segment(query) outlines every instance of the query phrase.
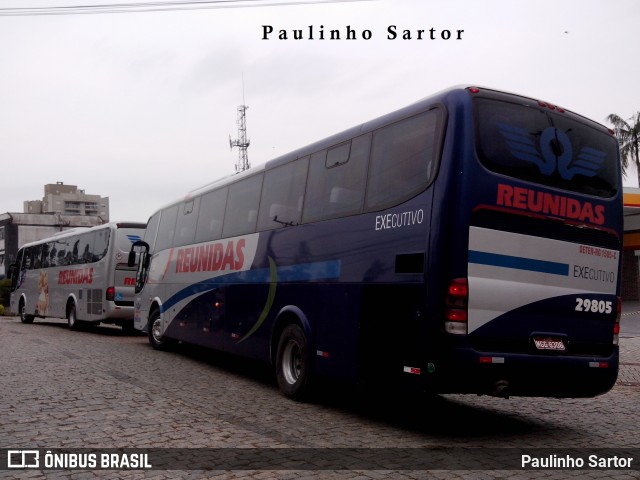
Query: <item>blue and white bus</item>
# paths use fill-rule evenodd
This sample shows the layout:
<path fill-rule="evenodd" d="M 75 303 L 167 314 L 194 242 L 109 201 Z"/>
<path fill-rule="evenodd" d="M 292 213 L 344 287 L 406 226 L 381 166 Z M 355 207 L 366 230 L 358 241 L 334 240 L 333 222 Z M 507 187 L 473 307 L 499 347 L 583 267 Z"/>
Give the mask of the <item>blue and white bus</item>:
<path fill-rule="evenodd" d="M 134 245 L 129 259 L 141 258 L 137 276 L 134 327 L 148 333 L 150 343 L 160 350 L 173 340 L 196 344 L 272 363 L 282 392 L 292 398 L 302 398 L 316 378 L 412 387 L 438 393 L 467 393 L 512 396 L 590 397 L 606 392 L 615 384 L 618 368 L 620 257 L 622 241 L 622 193 L 617 140 L 606 127 L 550 103 L 483 88 L 454 88 L 195 191 L 157 211 L 149 220 L 143 240 Z"/>
<path fill-rule="evenodd" d="M 11 289 L 10 302 L 12 313 L 19 315 L 23 323 L 32 323 L 35 318 L 66 318 L 70 329 L 74 330 L 83 324 L 115 323 L 126 330 L 133 330 L 133 312 L 136 265 L 129 266 L 127 260 L 132 243 L 141 239 L 145 225 L 141 223 L 125 222 L 111 222 L 96 227 L 65 230 L 51 237 L 25 244 L 18 250 L 16 263 L 10 266 Z"/>

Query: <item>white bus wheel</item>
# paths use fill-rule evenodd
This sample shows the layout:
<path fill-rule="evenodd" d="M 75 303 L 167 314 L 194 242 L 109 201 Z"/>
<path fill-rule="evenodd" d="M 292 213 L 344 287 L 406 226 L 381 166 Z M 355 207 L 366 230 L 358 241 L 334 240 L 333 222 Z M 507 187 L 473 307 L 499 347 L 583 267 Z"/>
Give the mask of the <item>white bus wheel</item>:
<path fill-rule="evenodd" d="M 159 350 L 166 350 L 169 346 L 168 339 L 165 338 L 162 331 L 162 321 L 158 310 L 154 310 L 150 316 L 148 334 L 148 338 L 150 343 L 154 349 Z"/>
<path fill-rule="evenodd" d="M 68 328 L 71 330 L 79 330 L 81 322 L 77 319 L 77 315 L 75 303 L 72 301 L 68 307 L 67 312 Z"/>

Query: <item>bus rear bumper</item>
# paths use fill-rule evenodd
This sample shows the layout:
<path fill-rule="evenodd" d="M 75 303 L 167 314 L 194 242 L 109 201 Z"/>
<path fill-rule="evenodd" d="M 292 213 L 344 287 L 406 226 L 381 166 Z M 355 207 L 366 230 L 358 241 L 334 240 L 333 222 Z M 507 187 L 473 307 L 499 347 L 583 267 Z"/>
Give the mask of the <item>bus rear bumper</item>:
<path fill-rule="evenodd" d="M 105 311 L 105 317 L 109 319 L 118 320 L 128 320 L 133 321 L 133 317 L 134 311 L 133 306 L 119 306 L 112 302 L 108 302 Z"/>
<path fill-rule="evenodd" d="M 478 352 L 472 349 L 457 349 L 455 357 L 436 365 L 433 386 L 437 393 L 463 393 L 484 394 L 503 397 L 519 396 L 571 398 L 592 397 L 605 393 L 613 387 L 617 378 L 619 363 L 618 349 L 616 345 L 611 355 L 607 357 L 599 357 L 548 355 L 490 353 Z"/>

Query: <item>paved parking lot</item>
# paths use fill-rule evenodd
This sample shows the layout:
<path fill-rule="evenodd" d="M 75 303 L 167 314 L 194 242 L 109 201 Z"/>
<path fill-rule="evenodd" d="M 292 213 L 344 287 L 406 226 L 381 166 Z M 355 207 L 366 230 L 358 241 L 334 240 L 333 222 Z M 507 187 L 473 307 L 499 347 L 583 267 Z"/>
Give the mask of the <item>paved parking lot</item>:
<path fill-rule="evenodd" d="M 321 465 L 320 469 L 252 470 L 156 470 L 0 470 L 2 478 L 195 478 L 301 478 L 375 479 L 386 478 L 639 478 L 639 469 L 517 471 L 444 469 L 438 470 L 368 470 L 359 454 L 373 452 L 386 464 L 384 457 L 392 452 L 418 452 L 424 448 L 454 447 L 459 449 L 480 448 L 490 469 L 495 465 L 495 457 L 507 447 L 530 450 L 554 448 L 554 455 L 578 449 L 606 448 L 611 455 L 629 448 L 640 449 L 640 339 L 631 328 L 640 317 L 634 309 L 625 311 L 621 344 L 621 368 L 617 385 L 608 394 L 592 399 L 559 399 L 513 398 L 508 400 L 486 397 L 447 395 L 430 402 L 391 397 L 384 392 L 328 391 L 309 403 L 295 403 L 280 395 L 266 367 L 193 348 L 182 348 L 174 352 L 155 352 L 143 336 L 123 334 L 119 328 L 99 327 L 77 332 L 68 331 L 65 320 L 38 320 L 32 325 L 21 324 L 17 318 L 0 317 L 0 449 L 171 449 L 176 456 L 190 453 L 178 449 L 227 449 L 243 456 L 249 448 L 268 456 L 277 448 L 285 448 Z M 357 470 L 331 470 L 331 459 L 323 457 L 331 447 L 356 457 L 353 465 Z M 470 450 L 461 450 L 461 466 Z M 214 450 L 194 450 L 203 454 Z M 471 464 L 478 466 L 477 455 Z"/>

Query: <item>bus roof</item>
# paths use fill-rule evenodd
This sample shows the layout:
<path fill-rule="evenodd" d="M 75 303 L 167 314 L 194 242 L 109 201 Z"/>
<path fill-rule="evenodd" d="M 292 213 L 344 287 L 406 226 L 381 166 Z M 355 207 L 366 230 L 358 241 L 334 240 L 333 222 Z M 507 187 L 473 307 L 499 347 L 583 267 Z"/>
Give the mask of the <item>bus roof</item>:
<path fill-rule="evenodd" d="M 91 227 L 77 227 L 65 230 L 63 230 L 45 238 L 23 244 L 20 249 L 31 246 L 49 242 L 50 241 L 58 240 L 83 233 L 105 229 L 114 228 L 135 228 L 146 229 L 146 223 L 136 222 L 122 222 L 114 221 L 112 222 L 108 222 L 104 224 Z"/>
<path fill-rule="evenodd" d="M 508 97 L 517 97 L 539 105 L 540 100 L 520 94 L 467 84 L 447 88 L 419 100 L 406 106 L 330 136 L 287 153 L 243 172 L 228 175 L 190 191 L 187 195 L 166 204 L 161 208 L 154 211 L 154 214 L 160 211 L 189 199 L 227 185 L 232 184 L 242 179 L 322 150 L 339 144 L 357 136 L 368 133 L 399 120 L 419 113 L 435 105 L 451 103 L 451 94 L 458 94 L 470 89 L 477 89 L 485 95 Z M 590 122 L 608 130 L 606 127 L 588 118 L 564 108 L 566 113 L 580 118 L 584 121 Z"/>

